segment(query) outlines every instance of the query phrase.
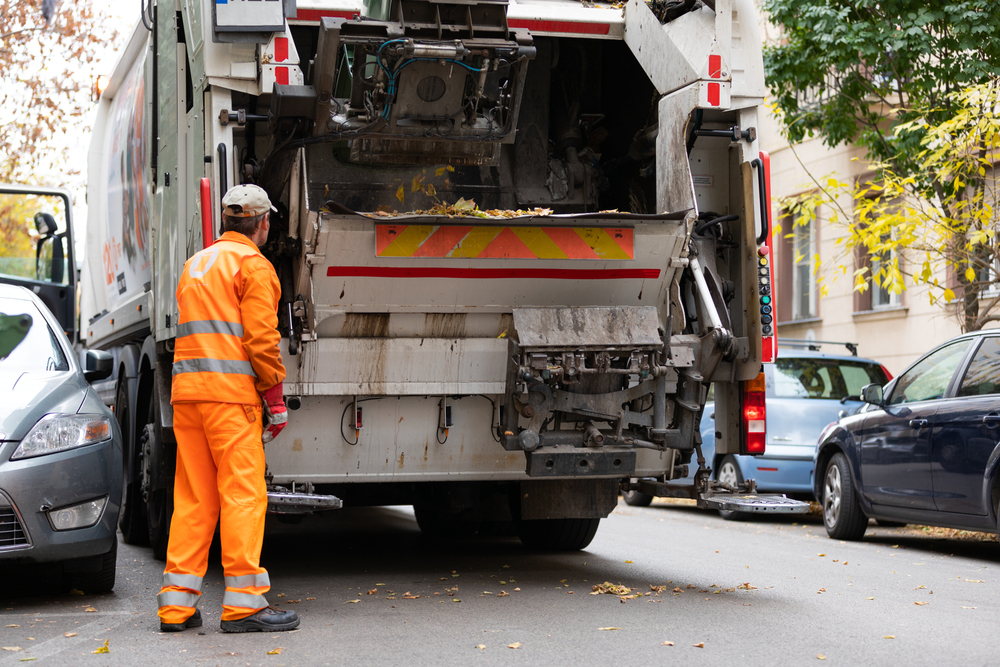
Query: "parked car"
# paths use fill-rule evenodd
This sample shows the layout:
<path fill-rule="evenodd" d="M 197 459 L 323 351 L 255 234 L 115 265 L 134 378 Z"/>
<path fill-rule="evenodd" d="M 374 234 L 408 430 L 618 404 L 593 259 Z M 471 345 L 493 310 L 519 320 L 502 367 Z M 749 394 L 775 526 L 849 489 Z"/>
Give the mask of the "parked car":
<path fill-rule="evenodd" d="M 997 532 L 997 508 L 1000 497 L 1000 330 L 965 334 L 938 346 L 884 387 L 877 383 L 864 387 L 865 407 L 859 413 L 825 429 L 816 456 L 817 479 L 814 492 L 821 498 L 826 531 L 834 539 L 858 540 L 864 535 L 870 518 L 889 525 L 917 523 L 988 532 Z"/>
<path fill-rule="evenodd" d="M 716 455 L 715 448 L 714 402 L 707 403 L 701 419 L 702 451 L 715 479 L 735 485 L 749 478 L 755 479 L 759 492 L 782 493 L 802 500 L 812 500 L 814 491 L 814 459 L 819 436 L 825 427 L 843 414 L 853 413 L 862 407 L 861 392 L 863 387 L 872 383 L 884 384 L 890 377 L 887 370 L 877 361 L 848 354 L 825 353 L 818 350 L 819 342 L 791 342 L 780 339 L 778 356 L 774 363 L 764 364 L 766 412 L 766 452 L 760 456 Z M 687 478 L 673 481 L 678 484 L 693 484 L 698 461 L 692 457 Z M 629 492 L 624 499 L 631 504 L 649 503 L 643 493 Z M 741 519 L 745 513 L 720 511 L 725 519 Z M 847 348 L 857 350 L 852 344 Z"/>
<path fill-rule="evenodd" d="M 111 376 L 113 359 L 108 352 L 88 351 L 83 369 L 57 320 L 36 295 L 22 287 L 0 283 L 0 567 L 30 563 L 59 563 L 67 586 L 89 593 L 111 591 L 115 581 L 117 544 L 116 533 L 122 486 L 122 437 L 113 414 L 90 387 L 91 382 Z"/>

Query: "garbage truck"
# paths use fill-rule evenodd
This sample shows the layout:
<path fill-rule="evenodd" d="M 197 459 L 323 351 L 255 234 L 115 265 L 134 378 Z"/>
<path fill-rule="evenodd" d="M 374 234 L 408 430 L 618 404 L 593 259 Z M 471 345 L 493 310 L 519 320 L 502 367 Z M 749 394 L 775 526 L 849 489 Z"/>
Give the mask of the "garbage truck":
<path fill-rule="evenodd" d="M 715 383 L 716 454 L 764 452 L 763 363 L 775 355 L 767 161 L 756 134 L 765 92 L 759 28 L 752 0 L 630 0 L 612 5 L 561 0 L 149 0 L 101 95 L 89 155 L 87 252 L 81 280 L 81 340 L 114 353 L 117 373 L 102 390 L 126 434 L 125 494 L 120 526 L 126 541 L 165 550 L 176 447 L 170 402 L 171 366 L 178 321 L 175 289 L 185 260 L 220 236 L 221 198 L 231 185 L 253 182 L 266 190 L 276 208 L 263 251 L 281 279 L 279 318 L 289 425 L 266 449 L 269 510 L 294 523 L 307 513 L 343 506 L 412 505 L 420 528 L 427 534 L 515 533 L 529 547 L 576 550 L 587 546 L 624 489 L 671 496 L 670 482 L 698 466 L 697 500 L 701 505 L 749 511 L 802 511 L 806 505 L 718 483 L 700 451 L 699 421 L 709 387 Z"/>

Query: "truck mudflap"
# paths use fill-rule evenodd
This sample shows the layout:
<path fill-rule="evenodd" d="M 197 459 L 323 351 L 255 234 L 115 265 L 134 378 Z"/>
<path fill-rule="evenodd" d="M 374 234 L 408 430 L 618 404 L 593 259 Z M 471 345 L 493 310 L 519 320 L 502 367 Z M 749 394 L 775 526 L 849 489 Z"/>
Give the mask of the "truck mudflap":
<path fill-rule="evenodd" d="M 305 486 L 308 492 L 297 491 L 294 483 L 291 490 L 283 486 L 271 485 L 267 487 L 267 513 L 272 514 L 290 514 L 295 515 L 310 514 L 314 512 L 338 509 L 342 508 L 343 503 L 338 497 L 330 495 L 323 495 L 312 493 L 311 484 Z"/>

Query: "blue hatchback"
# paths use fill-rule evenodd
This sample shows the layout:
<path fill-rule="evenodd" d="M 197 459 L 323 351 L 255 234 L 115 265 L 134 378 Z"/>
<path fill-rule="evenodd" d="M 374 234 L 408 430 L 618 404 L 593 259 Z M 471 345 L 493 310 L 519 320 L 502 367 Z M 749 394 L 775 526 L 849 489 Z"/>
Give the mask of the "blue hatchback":
<path fill-rule="evenodd" d="M 762 456 L 716 455 L 715 442 L 714 404 L 710 395 L 701 419 L 702 451 L 717 480 L 734 485 L 753 478 L 760 492 L 781 493 L 804 500 L 813 500 L 814 462 L 818 439 L 824 428 L 844 414 L 852 414 L 862 407 L 861 392 L 863 387 L 873 383 L 884 384 L 890 379 L 887 370 L 876 361 L 851 355 L 831 354 L 817 351 L 818 343 L 805 343 L 803 348 L 797 349 L 780 340 L 778 357 L 774 363 L 764 364 L 766 408 L 766 451 Z M 693 484 L 697 466 L 696 458 L 692 458 L 687 478 L 673 480 L 672 484 Z M 632 491 L 624 497 L 631 504 L 646 504 L 646 498 Z M 730 519 L 743 518 L 743 513 L 719 512 L 723 517 Z"/>

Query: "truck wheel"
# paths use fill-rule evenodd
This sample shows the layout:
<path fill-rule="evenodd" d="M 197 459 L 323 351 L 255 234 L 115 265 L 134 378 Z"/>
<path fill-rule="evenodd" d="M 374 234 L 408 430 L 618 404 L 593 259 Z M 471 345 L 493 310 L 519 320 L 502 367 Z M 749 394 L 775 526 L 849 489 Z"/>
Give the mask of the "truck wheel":
<path fill-rule="evenodd" d="M 144 470 L 143 479 L 147 486 L 146 501 L 146 516 L 149 540 L 155 559 L 165 561 L 169 536 L 170 518 L 172 514 L 172 483 L 166 488 L 152 490 L 148 488 L 150 477 L 149 472 Z M 158 399 L 153 379 L 154 385 L 149 395 L 146 421 L 139 444 L 142 452 L 142 459 L 144 467 L 152 464 L 152 452 L 163 447 L 156 426 L 158 419 Z"/>
<path fill-rule="evenodd" d="M 141 493 L 142 475 L 140 450 L 136 449 L 133 425 L 129 407 L 127 379 L 122 378 L 117 389 L 115 403 L 115 413 L 123 438 L 123 458 L 125 466 L 131 466 L 131 475 L 125 470 L 124 479 L 131 477 L 132 481 L 124 484 L 121 502 L 121 510 L 119 524 L 125 544 L 143 546 L 149 543 L 146 522 L 146 510 Z M 131 454 L 131 464 L 128 463 Z"/>
<path fill-rule="evenodd" d="M 110 592 L 114 588 L 116 577 L 117 549 L 117 537 L 115 537 L 111 549 L 101 557 L 100 569 L 92 572 L 77 572 L 67 573 L 64 578 L 65 584 L 69 589 L 76 589 L 88 595 Z"/>
<path fill-rule="evenodd" d="M 823 516 L 826 529 L 830 538 L 854 541 L 862 538 L 867 528 L 868 519 L 864 514 L 857 499 L 850 473 L 850 466 L 843 452 L 838 452 L 828 462 L 824 478 L 822 493 Z"/>
<path fill-rule="evenodd" d="M 635 490 L 622 493 L 623 500 L 630 506 L 642 507 L 646 507 L 650 506 L 653 500 L 653 496 Z"/>
<path fill-rule="evenodd" d="M 738 463 L 732 455 L 727 455 L 721 461 L 717 475 L 717 481 L 736 486 L 743 483 L 744 479 Z M 747 513 L 727 510 L 718 510 L 719 514 L 724 520 L 733 521 L 738 521 L 745 520 L 749 517 Z"/>
<path fill-rule="evenodd" d="M 530 549 L 552 551 L 575 551 L 584 549 L 589 545 L 595 536 L 600 523 L 600 519 L 543 519 L 541 520 L 521 520 L 517 522 L 517 533 L 522 544 Z"/>

